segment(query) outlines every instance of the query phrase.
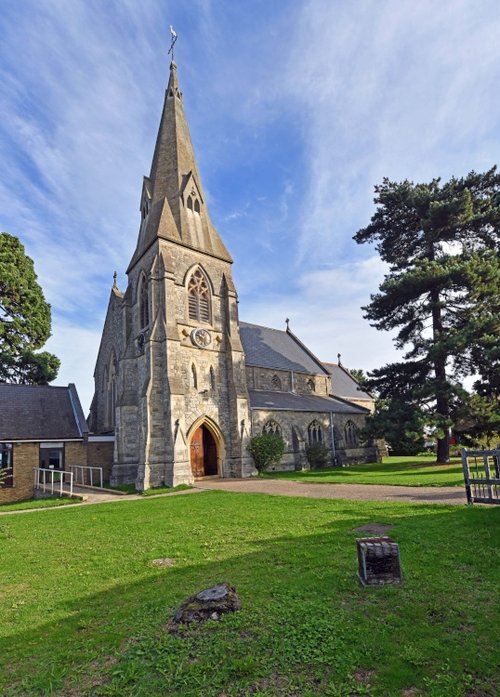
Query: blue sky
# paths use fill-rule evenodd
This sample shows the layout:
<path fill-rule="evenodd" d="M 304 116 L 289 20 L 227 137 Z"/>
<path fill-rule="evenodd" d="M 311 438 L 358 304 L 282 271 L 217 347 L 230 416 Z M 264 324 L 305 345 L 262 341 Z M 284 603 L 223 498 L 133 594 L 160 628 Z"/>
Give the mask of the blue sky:
<path fill-rule="evenodd" d="M 497 163 L 500 125 L 500 6 L 496 0 L 280 0 L 2 0 L 0 16 L 0 229 L 18 236 L 26 246 L 53 311 L 53 335 L 46 346 L 63 360 L 57 384 L 76 383 L 84 409 L 88 410 L 93 390 L 92 376 L 114 269 L 121 289 L 126 287 L 125 271 L 137 239 L 142 175 L 148 174 L 168 75 L 169 23 L 177 30 L 176 60 L 188 119 L 212 219 L 232 254 L 242 320 L 282 328 L 288 316 L 293 330 L 323 360 L 335 360 L 338 352 L 346 366 L 370 370 L 395 358 L 390 336 L 371 329 L 359 310 L 382 281 L 384 270 L 372 246 L 356 246 L 351 236 L 368 223 L 373 212 L 373 186 L 384 177 L 421 181 L 485 170 Z"/>

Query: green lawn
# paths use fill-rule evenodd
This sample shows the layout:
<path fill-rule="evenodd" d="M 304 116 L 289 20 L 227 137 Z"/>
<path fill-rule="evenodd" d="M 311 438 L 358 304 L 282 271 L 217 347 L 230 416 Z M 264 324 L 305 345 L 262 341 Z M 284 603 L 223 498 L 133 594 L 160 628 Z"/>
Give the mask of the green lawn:
<path fill-rule="evenodd" d="M 144 697 L 279 697 L 331 697 L 425 695 L 432 697 L 492 697 L 500 692 L 498 643 L 499 511 L 495 508 L 317 500 L 209 491 L 185 496 L 153 498 L 0 517 L 0 694 L 4 697 L 21 697 L 29 695 Z M 370 522 L 394 524 L 390 534 L 400 543 L 405 582 L 401 587 L 364 588 L 358 583 L 354 528 Z M 182 598 L 223 580 L 234 585 L 241 597 L 242 610 L 217 622 L 191 627 L 175 637 L 164 630 L 167 621 Z M 153 567 L 152 559 L 174 557 L 175 567 Z"/>
<path fill-rule="evenodd" d="M 80 499 L 68 497 L 53 497 L 55 498 L 33 499 L 12 503 L 0 504 L 0 513 L 5 512 L 41 508 L 48 508 L 80 503 Z"/>
<path fill-rule="evenodd" d="M 456 460 L 447 465 L 435 465 L 435 455 L 423 456 L 397 456 L 384 458 L 382 463 L 354 465 L 346 467 L 316 470 L 266 473 L 265 477 L 282 478 L 311 483 L 321 483 L 380 484 L 402 486 L 464 486 L 462 467 L 460 461 Z"/>

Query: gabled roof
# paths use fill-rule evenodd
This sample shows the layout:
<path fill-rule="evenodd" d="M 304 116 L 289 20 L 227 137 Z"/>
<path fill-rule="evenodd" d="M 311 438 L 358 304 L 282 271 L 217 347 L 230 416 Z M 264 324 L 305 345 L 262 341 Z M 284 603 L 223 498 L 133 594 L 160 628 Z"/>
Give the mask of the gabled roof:
<path fill-rule="evenodd" d="M 240 334 L 247 365 L 257 366 L 274 369 L 314 374 L 327 374 L 326 370 L 310 351 L 289 331 L 278 330 L 244 322 L 240 322 Z"/>
<path fill-rule="evenodd" d="M 81 439 L 88 429 L 76 390 L 75 385 L 71 384 L 66 387 L 43 385 L 23 385 L 0 383 L 0 441 L 36 441 Z"/>
<path fill-rule="evenodd" d="M 250 403 L 251 409 L 271 410 L 304 411 L 330 413 L 363 414 L 368 413 L 365 408 L 344 401 L 329 397 L 324 397 L 316 395 L 303 395 L 289 392 L 285 392 L 258 390 L 249 390 Z"/>
<path fill-rule="evenodd" d="M 334 395 L 350 400 L 354 399 L 361 400 L 373 401 L 373 397 L 361 387 L 359 383 L 353 378 L 344 367 L 335 363 L 324 362 L 323 364 L 326 369 L 331 375 L 332 391 Z"/>

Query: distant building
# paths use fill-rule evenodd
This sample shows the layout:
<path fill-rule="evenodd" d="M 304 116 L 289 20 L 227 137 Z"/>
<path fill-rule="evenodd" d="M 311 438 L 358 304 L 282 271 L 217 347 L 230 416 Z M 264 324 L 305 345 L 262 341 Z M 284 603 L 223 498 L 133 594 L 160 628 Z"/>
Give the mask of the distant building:
<path fill-rule="evenodd" d="M 364 393 L 339 398 L 327 369 L 288 328 L 284 331 L 239 322 L 237 296 L 232 276 L 232 258 L 211 221 L 185 117 L 176 66 L 172 63 L 150 174 L 144 178 L 140 202 L 141 220 L 137 244 L 127 270 L 128 284 L 124 294 L 113 284 L 95 370 L 95 392 L 89 422 L 93 433 L 115 433 L 114 459 L 111 477 L 112 484 L 134 482 L 139 489 L 164 484 L 175 485 L 206 476 L 243 477 L 255 472 L 247 447 L 251 435 L 262 432 L 280 433 L 287 445 L 282 467 L 301 468 L 306 464 L 305 444 L 323 442 L 331 452 L 332 462 L 343 463 L 376 460 L 377 450 L 360 444 L 357 433 L 371 407 L 364 404 Z"/>

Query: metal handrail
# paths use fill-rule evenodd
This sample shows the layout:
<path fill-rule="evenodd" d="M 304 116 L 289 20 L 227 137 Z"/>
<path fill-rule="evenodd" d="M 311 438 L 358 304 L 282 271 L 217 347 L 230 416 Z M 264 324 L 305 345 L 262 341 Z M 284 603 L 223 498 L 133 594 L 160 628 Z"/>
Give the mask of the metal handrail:
<path fill-rule="evenodd" d="M 103 488 L 103 468 L 96 466 L 72 465 L 69 467 L 70 471 L 74 471 L 76 476 L 75 480 L 75 484 L 78 485 L 78 473 L 81 473 L 81 481 L 80 483 L 84 486 L 86 486 L 85 481 L 85 474 L 86 470 L 89 473 L 90 485 L 92 488 L 94 486 L 93 479 L 93 472 L 97 470 L 98 478 L 100 483 L 95 485 L 96 487 Z"/>
<path fill-rule="evenodd" d="M 54 496 L 54 484 L 59 484 L 59 496 L 62 496 L 68 493 L 63 488 L 65 476 L 69 478 L 69 495 L 73 496 L 73 480 L 74 476 L 72 472 L 62 470 L 43 468 L 36 467 L 38 468 L 33 468 L 34 476 L 34 489 L 42 489 L 45 493 L 50 486 L 50 493 Z M 60 477 L 58 481 L 55 481 L 55 477 L 56 473 Z M 50 474 L 50 481 L 47 481 L 47 473 Z M 41 477 L 40 476 L 43 472 L 43 481 L 40 481 Z M 57 486 L 56 488 L 56 494 L 57 492 Z"/>

